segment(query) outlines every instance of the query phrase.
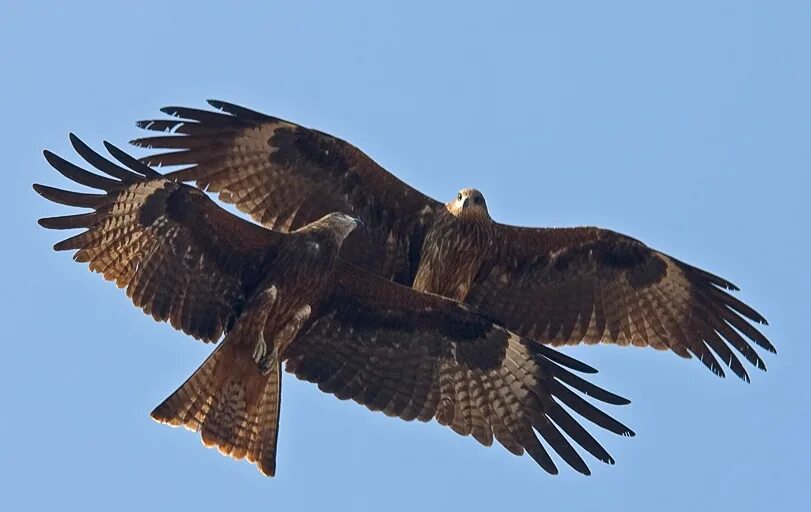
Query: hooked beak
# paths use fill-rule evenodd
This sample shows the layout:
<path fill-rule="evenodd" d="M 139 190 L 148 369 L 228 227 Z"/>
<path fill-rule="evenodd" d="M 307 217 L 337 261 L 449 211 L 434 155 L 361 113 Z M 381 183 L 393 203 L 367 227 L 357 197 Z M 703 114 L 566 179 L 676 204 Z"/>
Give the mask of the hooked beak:
<path fill-rule="evenodd" d="M 366 228 L 366 224 L 362 219 L 358 217 L 354 217 L 354 221 L 357 227 L 361 228 L 365 230 Z"/>

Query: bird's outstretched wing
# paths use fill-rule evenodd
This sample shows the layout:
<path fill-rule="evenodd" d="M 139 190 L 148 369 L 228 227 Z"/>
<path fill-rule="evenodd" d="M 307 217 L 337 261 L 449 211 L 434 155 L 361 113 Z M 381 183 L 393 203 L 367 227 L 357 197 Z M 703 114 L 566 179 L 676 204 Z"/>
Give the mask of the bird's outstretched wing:
<path fill-rule="evenodd" d="M 40 225 L 50 229 L 87 229 L 81 233 L 55 244 L 54 250 L 76 250 L 74 260 L 89 263 L 89 268 L 125 289 L 134 304 L 159 321 L 169 321 L 173 327 L 206 342 L 216 341 L 229 327 L 261 273 L 262 266 L 272 255 L 284 235 L 270 231 L 234 216 L 219 207 L 201 191 L 165 177 L 108 143 L 107 148 L 126 168 L 117 165 L 96 153 L 72 134 L 71 141 L 78 154 L 106 176 L 89 172 L 48 151 L 44 152 L 45 158 L 59 172 L 72 181 L 102 191 L 94 194 L 73 192 L 37 184 L 33 187 L 40 195 L 56 203 L 90 209 L 87 213 L 39 219 Z"/>
<path fill-rule="evenodd" d="M 557 473 L 557 468 L 536 433 L 574 469 L 587 475 L 590 470 L 564 434 L 602 462 L 613 463 L 613 459 L 561 404 L 583 418 L 617 434 L 633 436 L 633 432 L 579 396 L 577 391 L 611 404 L 624 404 L 628 401 L 595 386 L 572 373 L 569 369 L 594 372 L 591 368 L 552 349 L 514 335 L 477 314 L 462 304 L 434 295 L 421 293 L 356 269 L 349 264 L 341 264 L 332 297 L 319 307 L 315 319 L 288 349 L 286 369 L 302 379 L 317 383 L 321 390 L 404 419 L 426 421 L 433 419 L 462 435 L 471 435 L 482 444 L 491 445 L 494 438 L 514 454 L 528 453 L 546 472 Z"/>
<path fill-rule="evenodd" d="M 758 368 L 765 369 L 765 365 L 748 340 L 771 352 L 775 351 L 773 345 L 750 322 L 765 324 L 766 319 L 727 292 L 737 290 L 732 283 L 649 248 L 639 241 L 608 230 L 593 228 L 570 228 L 548 229 L 522 228 L 497 224 L 495 243 L 465 300 L 519 334 L 553 345 L 603 342 L 668 349 L 684 357 L 696 356 L 717 375 L 724 376 L 719 359 L 741 378 L 748 381 L 748 374 L 732 348 Z"/>
<path fill-rule="evenodd" d="M 133 140 L 135 146 L 170 150 L 140 159 L 149 165 L 172 166 L 189 166 L 166 175 L 181 181 L 195 181 L 201 188 L 218 193 L 221 200 L 234 204 L 264 226 L 281 231 L 293 230 L 334 211 L 340 211 L 363 219 L 369 227 L 367 231 L 354 233 L 345 245 L 344 257 L 353 261 L 365 261 L 368 270 L 399 282 L 406 282 L 413 277 L 426 226 L 439 203 L 399 180 L 354 146 L 333 136 L 225 102 L 211 100 L 210 104 L 221 111 L 217 112 L 181 107 L 166 107 L 161 110 L 177 119 L 139 121 L 138 126 L 149 130 L 169 133 Z"/>
<path fill-rule="evenodd" d="M 716 374 L 724 374 L 719 358 L 745 381 L 749 375 L 730 347 L 760 369 L 766 366 L 746 339 L 772 352 L 775 347 L 749 322 L 766 323 L 762 316 L 725 291 L 736 289 L 731 283 L 644 246 L 639 242 L 609 231 L 591 228 L 555 229 L 522 228 L 495 224 L 497 239 L 466 300 L 515 332 L 552 345 L 607 342 L 669 349 L 684 357 L 696 356 Z M 145 128 L 176 134 L 135 140 L 138 145 L 181 150 L 147 157 L 144 161 L 166 165 L 192 164 L 189 169 L 177 172 L 179 179 L 192 180 L 221 192 L 221 197 L 273 226 L 290 227 L 311 221 L 322 212 L 309 211 L 320 203 L 326 208 L 358 213 L 372 227 L 370 236 L 352 235 L 341 255 L 371 272 L 410 285 L 420 262 L 422 244 L 438 203 L 394 178 L 354 147 L 328 135 L 222 102 L 211 102 L 226 113 L 167 107 L 164 112 L 176 114 L 181 120 L 144 121 L 138 124 Z M 287 180 L 297 185 L 285 188 Z"/>

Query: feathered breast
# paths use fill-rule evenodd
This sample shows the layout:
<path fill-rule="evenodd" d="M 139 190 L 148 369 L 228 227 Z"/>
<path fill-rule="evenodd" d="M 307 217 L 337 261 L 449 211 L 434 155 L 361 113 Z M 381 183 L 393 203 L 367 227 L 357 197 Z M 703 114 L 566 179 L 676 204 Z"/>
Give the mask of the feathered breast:
<path fill-rule="evenodd" d="M 460 301 L 464 300 L 492 242 L 493 232 L 490 219 L 461 219 L 443 211 L 438 217 L 428 233 L 422 247 L 420 264 L 414 281 L 413 288 L 420 291 L 438 294 Z"/>

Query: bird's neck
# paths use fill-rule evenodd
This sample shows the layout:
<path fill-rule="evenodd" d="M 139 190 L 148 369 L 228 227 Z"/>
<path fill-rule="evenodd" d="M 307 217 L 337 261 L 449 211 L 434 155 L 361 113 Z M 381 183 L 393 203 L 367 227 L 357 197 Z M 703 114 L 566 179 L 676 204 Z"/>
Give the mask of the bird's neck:
<path fill-rule="evenodd" d="M 453 201 L 445 204 L 443 213 L 451 216 L 461 221 L 482 223 L 487 224 L 491 224 L 492 220 L 487 209 L 479 206 L 466 208 L 460 207 L 457 201 Z"/>

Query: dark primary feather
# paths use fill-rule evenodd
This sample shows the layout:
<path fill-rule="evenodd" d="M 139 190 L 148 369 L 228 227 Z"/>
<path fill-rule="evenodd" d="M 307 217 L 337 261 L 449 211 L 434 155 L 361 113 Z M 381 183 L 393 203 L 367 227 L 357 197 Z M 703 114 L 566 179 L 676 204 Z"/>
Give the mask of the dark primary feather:
<path fill-rule="evenodd" d="M 352 399 L 371 409 L 408 420 L 428 421 L 434 419 L 462 435 L 470 435 L 484 445 L 491 445 L 493 437 L 514 454 L 528 453 L 548 472 L 557 474 L 557 468 L 547 452 L 547 446 L 579 472 L 589 474 L 589 469 L 572 445 L 572 441 L 603 462 L 613 463 L 613 459 L 604 449 L 561 405 L 565 405 L 577 414 L 603 428 L 621 435 L 633 435 L 632 431 L 577 395 L 573 389 L 607 403 L 626 404 L 627 400 L 597 387 L 572 374 L 565 366 L 581 369 L 582 363 L 512 334 L 457 303 L 434 295 L 420 293 L 364 272 L 348 264 L 341 264 L 332 298 L 320 307 L 317 317 L 289 348 L 286 369 L 302 379 L 317 383 L 320 389 L 342 399 Z M 538 433 L 546 443 L 545 448 L 537 438 Z"/>
<path fill-rule="evenodd" d="M 143 180 L 143 176 L 150 177 L 158 177 L 161 175 L 153 176 L 146 174 L 140 174 L 121 167 L 103 157 L 88 146 L 75 135 L 72 132 L 69 136 L 72 144 L 77 153 L 88 163 L 97 169 L 124 183 L 132 183 Z"/>
<path fill-rule="evenodd" d="M 44 156 L 56 170 L 73 181 L 104 191 L 104 194 L 77 193 L 37 184 L 33 188 L 45 198 L 64 205 L 93 209 L 87 213 L 40 219 L 41 226 L 52 229 L 86 228 L 83 232 L 55 244 L 55 250 L 76 250 L 74 260 L 89 263 L 90 269 L 115 282 L 126 291 L 135 304 L 157 320 L 166 321 L 194 337 L 206 341 L 216 341 L 229 326 L 258 276 L 261 266 L 273 252 L 278 239 L 282 236 L 240 219 L 219 208 L 203 193 L 191 187 L 165 178 L 111 145 L 106 146 L 126 168 L 120 167 L 97 154 L 75 136 L 71 136 L 71 142 L 78 153 L 96 168 L 117 179 L 106 178 L 85 170 L 47 151 Z"/>

